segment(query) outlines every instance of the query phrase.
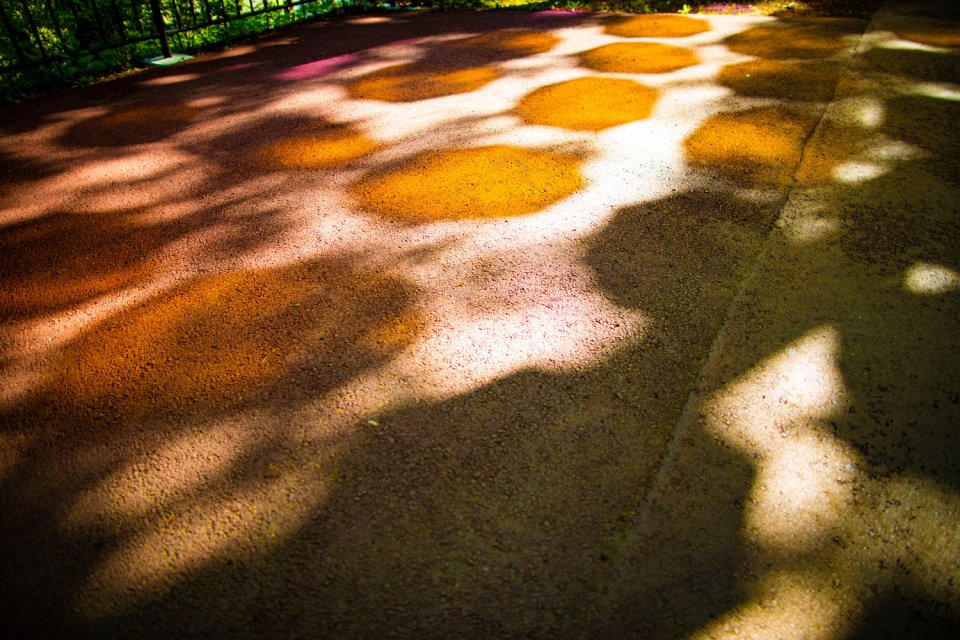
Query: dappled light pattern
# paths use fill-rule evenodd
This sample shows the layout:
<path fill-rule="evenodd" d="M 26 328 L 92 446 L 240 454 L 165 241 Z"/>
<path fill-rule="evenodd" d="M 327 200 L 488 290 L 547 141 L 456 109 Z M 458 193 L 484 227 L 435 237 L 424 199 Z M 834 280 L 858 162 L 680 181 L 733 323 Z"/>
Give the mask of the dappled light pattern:
<path fill-rule="evenodd" d="M 410 159 L 388 172 L 371 174 L 353 188 L 353 195 L 366 211 L 399 221 L 419 223 L 463 219 L 503 218 L 535 213 L 574 193 L 585 184 L 580 172 L 580 161 L 572 156 L 512 146 L 493 146 L 430 153 Z"/>
<path fill-rule="evenodd" d="M 719 83 L 747 96 L 776 98 L 812 102 L 823 102 L 832 98 L 840 75 L 840 67 L 831 64 L 788 61 L 764 60 L 755 60 L 724 67 L 717 78 Z"/>
<path fill-rule="evenodd" d="M 701 18 L 673 15 L 646 14 L 627 17 L 619 17 L 609 21 L 604 27 L 607 34 L 623 37 L 676 38 L 691 36 L 711 30 L 708 22 Z"/>
<path fill-rule="evenodd" d="M 349 93 L 355 98 L 395 102 L 412 102 L 476 91 L 502 76 L 495 67 L 496 63 L 546 52 L 553 48 L 560 41 L 555 35 L 541 32 L 508 29 L 484 33 L 476 36 L 426 44 L 418 60 L 377 70 L 348 84 Z"/>
<path fill-rule="evenodd" d="M 660 94 L 657 90 L 631 80 L 623 79 L 585 77 L 540 88 L 521 99 L 516 108 L 518 115 L 529 124 L 549 126 L 580 131 L 597 131 L 648 118 L 652 113 Z"/>
<path fill-rule="evenodd" d="M 119 147 L 129 145 L 154 143 L 165 139 L 180 132 L 202 115 L 203 109 L 182 105 L 167 105 L 130 108 L 113 112 L 102 116 L 79 122 L 68 131 L 63 140 L 65 144 L 74 146 Z"/>
<path fill-rule="evenodd" d="M 643 42 L 623 42 L 603 46 L 580 54 L 580 64 L 593 70 L 610 73 L 626 73 L 645 74 L 668 73 L 700 63 L 692 49 L 657 43 Z"/>
<path fill-rule="evenodd" d="M 804 144 L 815 123 L 811 118 L 801 116 L 780 107 L 763 107 L 750 110 L 718 114 L 707 119 L 683 144 L 689 162 L 693 165 L 749 185 L 785 185 L 789 183 L 799 161 Z"/>
<path fill-rule="evenodd" d="M 266 162 L 282 169 L 303 170 L 332 169 L 350 163 L 375 151 L 378 145 L 364 134 L 346 126 L 320 126 L 316 133 L 307 135 L 300 134 L 268 145 L 261 151 Z"/>
<path fill-rule="evenodd" d="M 153 301 L 112 318 L 64 350 L 58 366 L 55 388 L 66 402 L 93 409 L 140 413 L 173 410 L 225 410 L 274 395 L 328 388 L 352 372 L 374 365 L 413 341 L 421 321 L 411 305 L 414 295 L 402 281 L 372 272 L 353 271 L 337 264 L 311 263 L 263 272 L 239 272 L 210 277 L 174 290 Z M 354 319 L 356 313 L 365 317 L 361 323 Z M 282 331 L 281 327 L 293 327 L 293 332 Z"/>
<path fill-rule="evenodd" d="M 842 640 L 957 636 L 960 618 L 960 310 L 960 84 L 951 33 L 899 2 L 888 2 L 870 21 L 781 19 L 751 15 L 617 16 L 588 12 L 394 12 L 318 22 L 185 63 L 0 110 L 0 541 L 0 599 L 5 637 L 99 638 L 577 638 Z"/>
<path fill-rule="evenodd" d="M 0 319 L 20 318 L 55 312 L 140 283 L 151 276 L 156 266 L 152 260 L 156 253 L 191 226 L 184 222 L 149 223 L 134 211 L 106 211 L 97 213 L 53 213 L 0 228 Z"/>
<path fill-rule="evenodd" d="M 862 25 L 859 21 L 832 19 L 806 19 L 786 21 L 758 26 L 731 36 L 725 40 L 725 44 L 734 52 L 761 58 L 778 59 L 807 59 L 828 58 L 847 50 L 850 46 L 845 38 L 857 34 Z"/>
<path fill-rule="evenodd" d="M 458 68 L 447 70 L 432 70 L 423 64 L 414 63 L 389 67 L 369 74 L 349 85 L 350 94 L 355 98 L 391 102 L 411 102 L 470 92 L 477 90 L 500 77 L 499 73 L 492 67 L 480 67 Z"/>

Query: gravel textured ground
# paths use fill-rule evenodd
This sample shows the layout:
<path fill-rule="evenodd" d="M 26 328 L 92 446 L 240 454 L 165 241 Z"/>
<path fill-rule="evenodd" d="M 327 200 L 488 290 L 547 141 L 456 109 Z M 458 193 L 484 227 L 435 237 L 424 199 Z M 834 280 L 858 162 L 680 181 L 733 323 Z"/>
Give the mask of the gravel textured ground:
<path fill-rule="evenodd" d="M 317 23 L 170 67 L 1 109 L 0 119 L 0 629 L 4 638 L 384 638 L 815 638 L 956 637 L 960 623 L 960 233 L 960 15 L 947 2 L 889 2 L 869 19 L 787 19 L 745 15 L 625 16 L 578 12 L 392 13 Z"/>

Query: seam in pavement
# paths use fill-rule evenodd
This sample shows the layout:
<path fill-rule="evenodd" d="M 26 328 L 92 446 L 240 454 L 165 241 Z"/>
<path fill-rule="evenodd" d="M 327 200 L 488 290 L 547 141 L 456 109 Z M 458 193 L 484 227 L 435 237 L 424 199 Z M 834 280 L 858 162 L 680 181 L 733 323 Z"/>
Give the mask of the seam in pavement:
<path fill-rule="evenodd" d="M 616 560 L 606 574 L 606 580 L 600 587 L 600 595 L 592 615 L 587 616 L 587 625 L 581 635 L 582 639 L 589 637 L 588 629 L 594 628 L 593 623 L 604 618 L 614 604 L 609 587 L 623 570 L 625 552 L 636 542 L 638 529 L 649 519 L 657 487 L 662 486 L 670 469 L 674 466 L 687 435 L 690 431 L 702 399 L 701 391 L 707 379 L 707 373 L 714 368 L 724 347 L 734 311 L 740 306 L 758 276 L 761 265 L 765 263 L 770 255 L 775 236 L 780 233 L 785 214 L 798 188 L 798 175 L 807 158 L 811 140 L 822 130 L 827 113 L 835 102 L 840 89 L 845 80 L 855 72 L 853 68 L 863 44 L 864 36 L 869 32 L 877 17 L 891 1 L 887 0 L 867 20 L 855 44 L 851 46 L 846 57 L 846 67 L 835 84 L 832 95 L 823 105 L 816 123 L 803 141 L 801 152 L 780 206 L 763 246 L 756 254 L 725 311 L 723 322 L 717 331 L 706 356 L 691 383 L 690 389 L 680 414 L 671 429 L 671 434 L 656 469 L 647 485 L 643 489 L 636 513 L 625 529 L 625 538 L 618 546 Z"/>

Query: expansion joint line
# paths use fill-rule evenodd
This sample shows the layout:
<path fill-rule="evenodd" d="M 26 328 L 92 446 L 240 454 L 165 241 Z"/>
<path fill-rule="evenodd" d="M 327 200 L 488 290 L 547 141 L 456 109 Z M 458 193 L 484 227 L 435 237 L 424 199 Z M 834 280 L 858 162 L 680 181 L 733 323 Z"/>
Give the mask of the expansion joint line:
<path fill-rule="evenodd" d="M 845 58 L 846 69 L 839 77 L 829 100 L 824 103 L 815 125 L 806 136 L 789 185 L 784 191 L 780 207 L 764 243 L 751 262 L 724 314 L 724 319 L 713 340 L 707 355 L 693 380 L 679 416 L 671 429 L 671 434 L 657 467 L 648 484 L 643 488 L 636 513 L 625 528 L 626 533 L 606 574 L 606 579 L 598 590 L 599 598 L 580 635 L 584 638 L 590 637 L 590 630 L 597 621 L 603 621 L 614 604 L 612 590 L 606 588 L 625 570 L 625 552 L 636 544 L 645 523 L 649 521 L 654 507 L 658 487 L 663 487 L 670 471 L 675 465 L 696 420 L 710 372 L 715 370 L 727 341 L 735 311 L 742 305 L 761 272 L 761 266 L 768 261 L 794 195 L 800 188 L 799 177 L 808 155 L 811 143 L 824 126 L 830 108 L 834 103 L 844 81 L 854 73 L 852 69 L 860 52 L 865 34 L 870 30 L 877 13 L 883 11 L 883 6 L 866 22 L 863 30 Z"/>

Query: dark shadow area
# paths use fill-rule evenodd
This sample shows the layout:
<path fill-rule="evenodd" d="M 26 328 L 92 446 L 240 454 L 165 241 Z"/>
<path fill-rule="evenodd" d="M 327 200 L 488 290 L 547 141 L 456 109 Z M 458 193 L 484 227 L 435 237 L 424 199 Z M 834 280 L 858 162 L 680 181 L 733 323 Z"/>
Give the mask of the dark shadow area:
<path fill-rule="evenodd" d="M 893 593 L 876 602 L 865 615 L 856 632 L 850 636 L 850 640 L 894 640 L 904 638 L 915 638 L 927 640 L 949 640 L 960 636 L 960 616 L 948 610 L 940 603 L 924 597 L 922 593 L 912 593 L 908 585 L 905 589 L 898 585 Z"/>
<path fill-rule="evenodd" d="M 306 523 L 266 554 L 233 556 L 201 565 L 159 597 L 93 623 L 69 618 L 73 637 L 167 637 L 177 628 L 188 628 L 190 636 L 219 638 L 296 637 L 505 637 L 572 637 L 590 627 L 595 594 L 618 554 L 618 542 L 633 519 L 637 501 L 661 455 L 683 389 L 643 350 L 629 349 L 599 368 L 573 375 L 522 373 L 453 400 L 402 409 L 376 416 L 377 426 L 362 426 L 337 461 L 336 485 Z M 701 559 L 701 573 L 668 575 L 659 596 L 669 597 L 709 574 L 711 589 L 732 589 L 729 570 L 736 557 L 724 555 Z M 713 531 L 737 531 L 736 513 L 699 521 Z M 261 468 L 243 463 L 230 472 L 256 482 Z M 705 614 L 703 591 L 697 591 L 687 621 Z M 299 464 L 310 463 L 310 453 L 299 451 Z M 739 484 L 725 487 L 734 493 L 743 489 Z"/>
<path fill-rule="evenodd" d="M 866 52 L 863 57 L 879 70 L 887 73 L 909 77 L 914 81 L 948 83 L 955 83 L 960 82 L 960 52 L 956 51 L 947 52 L 919 50 L 909 50 L 875 47 Z"/>
<path fill-rule="evenodd" d="M 775 98 L 811 102 L 826 102 L 833 98 L 842 69 L 833 63 L 759 60 L 737 64 L 724 66 L 719 75 L 718 82 L 744 96 Z"/>
<path fill-rule="evenodd" d="M 855 37 L 862 33 L 865 23 L 859 20 L 823 19 L 801 19 L 789 20 L 786 19 L 755 27 L 728 37 L 724 42 L 734 52 L 765 59 L 797 59 L 804 60 L 826 58 L 842 53 L 850 47 L 844 38 Z"/>

